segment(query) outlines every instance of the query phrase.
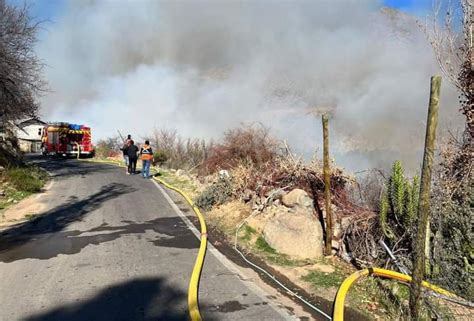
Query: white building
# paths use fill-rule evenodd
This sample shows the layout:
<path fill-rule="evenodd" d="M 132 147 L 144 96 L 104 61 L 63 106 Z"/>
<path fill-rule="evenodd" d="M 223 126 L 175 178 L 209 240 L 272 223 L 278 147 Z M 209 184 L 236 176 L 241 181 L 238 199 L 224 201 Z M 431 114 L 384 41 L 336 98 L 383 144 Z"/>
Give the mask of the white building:
<path fill-rule="evenodd" d="M 36 118 L 29 118 L 16 123 L 15 126 L 15 136 L 17 137 L 19 145 L 21 151 L 29 153 L 30 152 L 41 152 L 41 138 L 43 133 L 44 127 L 46 123 Z"/>

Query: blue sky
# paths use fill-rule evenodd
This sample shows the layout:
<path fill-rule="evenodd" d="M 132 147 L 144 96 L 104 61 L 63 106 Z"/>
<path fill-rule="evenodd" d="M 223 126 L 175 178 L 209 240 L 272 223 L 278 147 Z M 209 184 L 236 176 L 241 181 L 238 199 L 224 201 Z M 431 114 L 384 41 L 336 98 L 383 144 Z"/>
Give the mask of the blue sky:
<path fill-rule="evenodd" d="M 13 4 L 19 6 L 21 6 L 26 3 L 30 8 L 32 16 L 39 20 L 50 20 L 54 22 L 55 17 L 60 14 L 63 7 L 67 2 L 69 0 L 7 0 L 7 3 Z"/>
<path fill-rule="evenodd" d="M 56 16 L 60 14 L 62 9 L 69 0 L 7 0 L 8 3 L 19 5 L 26 3 L 30 6 L 32 15 L 36 17 L 39 20 L 50 20 L 54 23 Z M 392 7 L 417 16 L 423 16 L 431 10 L 432 0 L 380 0 L 382 5 Z"/>
<path fill-rule="evenodd" d="M 432 4 L 432 0 L 384 0 L 383 3 L 387 6 L 397 8 L 403 11 L 417 15 L 421 13 L 422 14 L 427 12 L 431 10 Z"/>

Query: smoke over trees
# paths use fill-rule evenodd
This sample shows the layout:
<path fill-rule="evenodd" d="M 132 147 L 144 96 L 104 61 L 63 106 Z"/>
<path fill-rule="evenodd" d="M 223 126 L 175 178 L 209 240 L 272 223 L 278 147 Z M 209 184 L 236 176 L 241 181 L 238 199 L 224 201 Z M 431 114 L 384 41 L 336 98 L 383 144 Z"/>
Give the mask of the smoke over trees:
<path fill-rule="evenodd" d="M 32 116 L 36 114 L 38 110 L 38 105 L 36 99 L 39 93 L 44 90 L 45 84 L 41 77 L 42 64 L 34 50 L 37 39 L 36 38 L 39 25 L 29 16 L 27 7 L 25 6 L 19 8 L 5 3 L 5 0 L 0 0 L 0 123 L 5 123 L 6 121 L 19 119 L 26 116 Z"/>
<path fill-rule="evenodd" d="M 183 137 L 213 138 L 241 123 L 263 122 L 279 138 L 286 138 L 295 151 L 310 156 L 321 139 L 320 123 L 313 117 L 308 117 L 308 111 L 318 108 L 330 108 L 332 113 L 334 153 L 343 166 L 360 169 L 391 163 L 394 158 L 401 159 L 411 170 L 418 167 L 423 140 L 423 123 L 428 92 L 424 88 L 430 76 L 437 71 L 435 56 L 414 18 L 394 10 L 383 8 L 378 0 L 360 1 L 316 1 L 276 2 L 271 5 L 264 1 L 246 2 L 158 2 L 153 1 L 133 2 L 85 1 L 69 2 L 55 19 L 38 50 L 51 67 L 46 69 L 53 93 L 44 97 L 42 112 L 47 119 L 67 119 L 92 125 L 96 139 L 114 135 L 118 123 L 125 118 L 129 120 L 127 131 L 142 135 L 156 127 L 176 128 Z M 443 125 L 456 123 L 457 100 L 455 90 L 446 88 L 442 96 Z"/>

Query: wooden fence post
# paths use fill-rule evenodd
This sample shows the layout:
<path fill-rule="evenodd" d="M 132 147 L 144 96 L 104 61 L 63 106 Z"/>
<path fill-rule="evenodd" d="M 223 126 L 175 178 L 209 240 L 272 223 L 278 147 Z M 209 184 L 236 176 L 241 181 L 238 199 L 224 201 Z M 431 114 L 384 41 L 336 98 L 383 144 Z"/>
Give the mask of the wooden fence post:
<path fill-rule="evenodd" d="M 430 202 L 430 193 L 431 177 L 434 154 L 434 149 L 436 132 L 438 119 L 439 101 L 441 81 L 441 76 L 433 76 L 431 79 L 431 84 L 429 106 L 427 119 L 424 154 L 421 177 L 418 213 L 417 229 L 414 250 L 413 269 L 412 274 L 413 279 L 410 288 L 410 315 L 412 320 L 420 320 L 421 294 L 421 283 L 424 277 L 426 265 L 426 253 L 429 253 L 429 242 L 429 230 Z"/>
<path fill-rule="evenodd" d="M 329 147 L 328 118 L 327 114 L 322 114 L 323 138 L 323 169 L 325 189 L 324 195 L 325 195 L 326 222 L 326 236 L 325 255 L 331 255 L 332 249 L 332 238 L 333 230 L 332 225 L 331 202 L 330 179 L 329 154 Z"/>

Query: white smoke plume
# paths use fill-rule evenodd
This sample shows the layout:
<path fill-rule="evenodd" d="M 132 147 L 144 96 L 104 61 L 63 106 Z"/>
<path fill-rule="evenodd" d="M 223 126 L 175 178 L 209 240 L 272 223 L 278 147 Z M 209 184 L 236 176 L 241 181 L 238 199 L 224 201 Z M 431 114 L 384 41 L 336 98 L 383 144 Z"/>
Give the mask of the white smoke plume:
<path fill-rule="evenodd" d="M 96 139 L 116 134 L 117 128 L 136 137 L 143 137 L 155 127 L 175 128 L 185 137 L 218 138 L 224 130 L 243 123 L 260 122 L 272 128 L 277 136 L 288 141 L 300 154 L 311 155 L 321 144 L 320 117 L 312 114 L 315 110 L 331 110 L 331 141 L 336 162 L 354 170 L 374 166 L 383 166 L 397 158 L 416 168 L 420 162 L 419 153 L 423 145 L 430 76 L 438 72 L 431 48 L 413 18 L 382 8 L 379 1 L 267 1 L 185 1 L 169 2 L 147 1 L 74 1 L 66 5 L 62 14 L 50 25 L 38 50 L 48 66 L 46 70 L 52 92 L 42 99 L 42 114 L 45 119 L 83 123 L 91 125 Z M 442 127 L 454 126 L 458 121 L 456 93 L 444 81 L 442 91 Z"/>

